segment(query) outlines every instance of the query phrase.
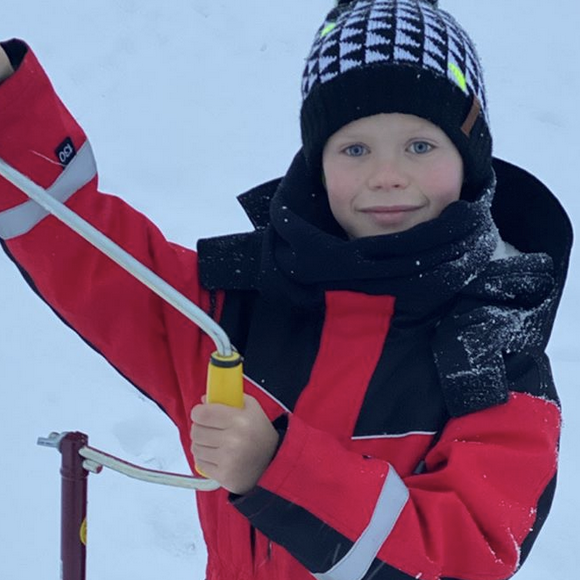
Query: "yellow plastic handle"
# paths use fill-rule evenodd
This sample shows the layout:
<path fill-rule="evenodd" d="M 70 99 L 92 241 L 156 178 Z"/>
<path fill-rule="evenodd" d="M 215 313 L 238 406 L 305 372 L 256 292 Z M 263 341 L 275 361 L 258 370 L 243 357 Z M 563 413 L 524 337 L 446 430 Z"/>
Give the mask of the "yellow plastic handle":
<path fill-rule="evenodd" d="M 217 403 L 239 408 L 243 408 L 244 404 L 243 397 L 243 369 L 242 358 L 240 354 L 235 352 L 228 356 L 221 355 L 215 351 L 211 356 L 208 368 L 206 395 L 206 403 Z M 207 477 L 200 468 L 196 466 L 196 470 L 202 477 Z"/>
<path fill-rule="evenodd" d="M 221 355 L 215 351 L 211 356 L 208 370 L 206 395 L 208 403 L 217 403 L 239 408 L 243 408 L 243 371 L 242 358 L 239 353 L 235 352 L 228 356 Z"/>

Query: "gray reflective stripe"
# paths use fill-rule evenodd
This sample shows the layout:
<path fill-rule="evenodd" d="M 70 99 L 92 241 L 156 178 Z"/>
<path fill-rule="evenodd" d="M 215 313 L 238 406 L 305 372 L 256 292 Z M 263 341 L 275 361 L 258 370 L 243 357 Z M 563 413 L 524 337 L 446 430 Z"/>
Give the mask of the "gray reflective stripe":
<path fill-rule="evenodd" d="M 368 526 L 344 558 L 335 565 L 327 572 L 313 575 L 320 580 L 361 580 L 369 569 L 382 545 L 386 541 L 407 501 L 409 496 L 409 491 L 395 470 L 391 467 Z"/>
<path fill-rule="evenodd" d="M 87 140 L 64 171 L 47 191 L 52 197 L 64 203 L 77 191 L 94 178 L 97 172 L 96 165 L 90 144 Z M 0 238 L 8 240 L 28 232 L 47 216 L 48 212 L 33 201 L 30 200 L 0 213 Z"/>
<path fill-rule="evenodd" d="M 363 436 L 353 436 L 352 439 L 353 441 L 360 440 L 385 439 L 396 438 L 402 438 L 415 435 L 422 436 L 432 436 L 436 435 L 436 431 L 410 431 L 405 433 L 395 434 L 382 434 Z"/>

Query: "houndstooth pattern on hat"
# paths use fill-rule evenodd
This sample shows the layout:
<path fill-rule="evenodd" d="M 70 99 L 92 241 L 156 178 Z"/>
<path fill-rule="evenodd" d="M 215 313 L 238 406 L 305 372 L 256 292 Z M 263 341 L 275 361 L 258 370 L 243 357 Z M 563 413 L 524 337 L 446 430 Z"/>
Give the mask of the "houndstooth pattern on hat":
<path fill-rule="evenodd" d="M 302 81 L 302 95 L 305 100 L 316 84 L 323 84 L 352 69 L 381 64 L 405 65 L 430 70 L 438 75 L 445 76 L 465 93 L 477 96 L 487 120 L 487 109 L 481 64 L 470 39 L 452 16 L 429 3 L 415 0 L 359 0 L 337 8 L 331 12 L 319 30 L 307 61 Z"/>

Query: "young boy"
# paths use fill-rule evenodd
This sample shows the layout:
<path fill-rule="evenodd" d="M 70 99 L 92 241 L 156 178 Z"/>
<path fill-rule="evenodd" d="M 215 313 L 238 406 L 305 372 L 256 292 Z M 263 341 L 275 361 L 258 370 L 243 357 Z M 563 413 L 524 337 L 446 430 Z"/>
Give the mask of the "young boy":
<path fill-rule="evenodd" d="M 503 579 L 511 576 L 525 559 L 547 515 L 555 484 L 560 412 L 545 350 L 564 282 L 571 242 L 570 223 L 552 194 L 528 173 L 493 158 L 483 81 L 475 49 L 463 29 L 434 3 L 415 0 L 359 0 L 339 3 L 318 30 L 303 76 L 302 146 L 284 178 L 261 185 L 240 198 L 256 231 L 200 241 L 197 253 L 168 243 L 148 220 L 115 197 L 98 193 L 96 168 L 84 133 L 59 101 L 31 50 L 18 40 L 2 44 L 10 63 L 0 61 L 0 156 L 61 199 L 216 318 L 245 359 L 245 409 L 201 403 L 212 342 L 175 311 L 5 182 L 0 180 L 0 235 L 5 249 L 40 296 L 91 345 L 136 386 L 157 402 L 177 424 L 189 461 L 223 484 L 223 490 L 198 495 L 199 512 L 208 548 L 207 580 L 292 579 Z"/>

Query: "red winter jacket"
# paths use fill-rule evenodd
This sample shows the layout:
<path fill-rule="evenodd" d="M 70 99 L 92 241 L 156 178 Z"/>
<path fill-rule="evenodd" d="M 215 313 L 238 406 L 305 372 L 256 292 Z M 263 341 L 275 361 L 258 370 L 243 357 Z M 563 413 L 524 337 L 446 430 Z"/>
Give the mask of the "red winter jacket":
<path fill-rule="evenodd" d="M 560 412 L 545 361 L 520 358 L 507 368 L 510 391 L 505 403 L 451 418 L 440 393 L 435 365 L 426 354 L 433 325 L 414 328 L 410 341 L 405 339 L 407 328 L 398 322 L 394 297 L 341 290 L 326 291 L 323 308 L 315 317 L 280 311 L 251 294 L 206 290 L 199 282 L 197 253 L 166 241 L 152 223 L 118 198 L 98 192 L 96 166 L 85 134 L 58 98 L 33 54 L 29 50 L 15 75 L 0 86 L 0 157 L 48 190 L 200 306 L 218 316 L 246 358 L 245 391 L 257 398 L 271 420 L 287 420 L 282 445 L 255 490 L 243 497 L 229 497 L 224 490 L 196 495 L 208 551 L 207 580 L 272 580 L 434 579 L 499 580 L 511 576 L 527 553 L 547 513 L 555 481 Z M 177 425 L 191 467 L 189 412 L 204 392 L 206 366 L 214 345 L 195 326 L 10 185 L 0 179 L 0 235 L 4 247 L 35 291 L 74 329 L 132 383 L 160 405 Z M 258 318 L 241 329 L 240 320 L 246 310 Z M 271 322 L 278 334 L 270 339 L 260 330 Z M 302 384 L 297 392 L 278 386 L 292 380 Z M 293 364 L 304 359 L 301 341 L 312 343 L 299 370 Z M 375 388 L 377 375 L 391 377 L 382 389 Z M 386 360 L 383 345 L 394 342 Z"/>

